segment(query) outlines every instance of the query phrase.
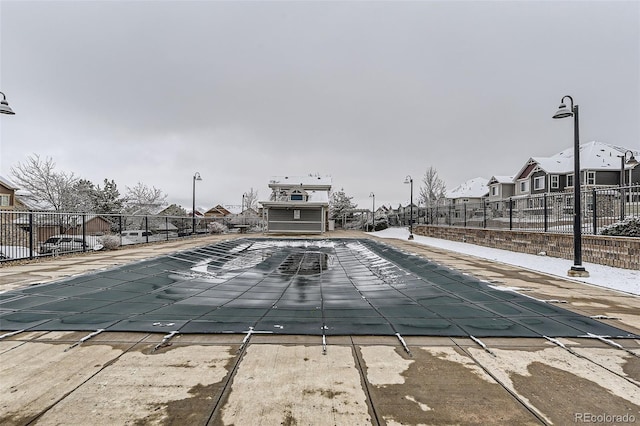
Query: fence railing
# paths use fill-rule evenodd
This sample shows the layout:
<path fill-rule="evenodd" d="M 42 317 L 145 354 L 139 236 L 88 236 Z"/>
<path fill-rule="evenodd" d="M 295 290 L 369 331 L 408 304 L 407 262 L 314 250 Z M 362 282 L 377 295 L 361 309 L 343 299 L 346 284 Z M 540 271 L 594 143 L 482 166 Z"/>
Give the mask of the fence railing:
<path fill-rule="evenodd" d="M 446 226 L 566 233 L 573 233 L 573 193 L 548 193 L 544 194 L 514 197 L 495 201 L 470 202 L 428 207 L 421 206 L 413 208 L 413 223 Z M 581 195 L 582 211 L 582 233 L 598 235 L 607 227 L 628 217 L 640 217 L 640 185 L 623 187 L 613 187 L 584 190 Z M 383 217 L 376 213 L 376 222 L 386 219 L 390 226 L 409 226 L 411 211 L 408 207 L 406 211 L 394 212 Z M 371 224 L 371 212 L 352 215 L 343 227 L 365 229 Z"/>
<path fill-rule="evenodd" d="M 573 233 L 573 212 L 574 208 L 573 193 L 547 193 L 543 194 L 517 197 L 496 201 L 486 200 L 482 202 L 453 204 L 444 206 L 414 208 L 414 223 L 451 226 L 534 231 L 566 233 Z M 627 217 L 640 217 L 640 185 L 635 186 L 602 188 L 582 191 L 581 197 L 582 209 L 582 233 L 598 235 L 608 226 L 618 222 Z M 394 219 L 401 225 L 409 225 L 410 210 L 405 214 L 400 214 Z"/>
<path fill-rule="evenodd" d="M 247 227 L 260 227 L 261 223 L 259 218 L 237 215 L 221 218 L 181 216 L 168 216 L 42 212 L 7 210 L 0 210 L 0 261 L 58 255 L 67 253 L 89 251 L 104 247 L 113 248 L 134 244 L 155 242 L 183 238 L 210 232 L 214 223 L 219 224 L 232 229 L 236 227 L 244 231 Z"/>

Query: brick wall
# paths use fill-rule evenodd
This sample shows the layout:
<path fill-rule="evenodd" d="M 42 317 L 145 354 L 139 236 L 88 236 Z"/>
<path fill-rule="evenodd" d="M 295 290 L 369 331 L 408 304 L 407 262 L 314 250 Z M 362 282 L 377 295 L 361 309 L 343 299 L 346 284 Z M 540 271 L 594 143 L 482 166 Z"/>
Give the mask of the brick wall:
<path fill-rule="evenodd" d="M 453 227 L 440 226 L 416 225 L 413 234 L 455 241 L 464 241 L 471 244 L 531 254 L 538 254 L 545 251 L 547 256 L 562 258 L 573 260 L 573 235 L 549 233 Z M 630 269 L 640 270 L 640 238 L 583 235 L 582 242 L 582 261 L 586 262 Z"/>

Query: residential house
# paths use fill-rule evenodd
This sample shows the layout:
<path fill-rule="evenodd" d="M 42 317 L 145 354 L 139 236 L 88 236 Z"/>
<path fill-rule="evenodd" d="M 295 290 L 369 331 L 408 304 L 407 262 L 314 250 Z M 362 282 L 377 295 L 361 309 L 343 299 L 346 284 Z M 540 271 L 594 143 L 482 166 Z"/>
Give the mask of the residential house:
<path fill-rule="evenodd" d="M 504 199 L 507 199 L 515 195 L 515 187 L 514 176 L 492 176 L 488 182 L 489 189 L 488 202 L 497 202 Z"/>
<path fill-rule="evenodd" d="M 204 213 L 204 217 L 221 218 L 227 217 L 228 216 L 232 214 L 229 210 L 221 205 L 218 204 L 217 206 L 211 208 Z"/>
<path fill-rule="evenodd" d="M 330 177 L 310 176 L 275 176 L 270 179 L 269 186 L 272 192 L 269 200 L 259 202 L 263 207 L 263 214 L 266 220 L 267 227 L 266 232 L 271 233 L 324 233 L 328 225 L 329 197 L 332 182 Z"/>
<path fill-rule="evenodd" d="M 0 176 L 0 210 L 13 210 L 15 207 L 15 193 L 18 188 L 11 182 L 7 179 Z"/>
<path fill-rule="evenodd" d="M 640 169 L 629 164 L 623 163 L 624 153 L 628 151 L 626 148 L 594 141 L 583 144 L 579 146 L 581 183 L 583 188 L 588 189 L 620 185 L 623 169 L 625 177 L 625 183 L 640 183 Z M 573 146 L 550 157 L 531 157 L 515 176 L 515 196 L 520 196 L 559 192 L 566 192 L 573 189 L 574 181 L 574 151 Z M 635 157 L 640 154 L 636 151 L 632 151 Z"/>
<path fill-rule="evenodd" d="M 460 219 L 465 221 L 473 216 L 482 214 L 482 209 L 478 209 L 477 206 L 485 201 L 489 195 L 488 179 L 480 177 L 476 177 L 467 181 L 447 192 L 446 197 L 446 201 L 449 207 L 448 217 L 451 222 L 455 222 Z M 472 205 L 469 209 L 467 205 Z"/>
<path fill-rule="evenodd" d="M 446 198 L 449 205 L 457 205 L 469 203 L 476 203 L 484 201 L 489 195 L 489 185 L 488 187 L 489 179 L 478 177 L 469 180 L 456 187 L 451 190 L 447 191 Z"/>

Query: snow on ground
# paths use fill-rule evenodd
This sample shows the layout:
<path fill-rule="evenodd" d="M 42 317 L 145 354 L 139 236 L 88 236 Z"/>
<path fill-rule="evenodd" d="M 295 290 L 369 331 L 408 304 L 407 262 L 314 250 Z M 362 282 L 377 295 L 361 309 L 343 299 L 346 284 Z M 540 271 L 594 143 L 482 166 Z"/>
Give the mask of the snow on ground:
<path fill-rule="evenodd" d="M 590 275 L 588 278 L 568 278 L 567 272 L 573 264 L 571 260 L 527 254 L 492 248 L 466 243 L 421 236 L 414 234 L 414 243 L 439 248 L 520 267 L 597 286 L 613 289 L 640 296 L 640 271 L 612 267 L 590 263 L 582 263 Z M 408 239 L 409 233 L 408 228 L 389 228 L 382 231 L 368 233 L 381 238 L 387 238 Z"/>

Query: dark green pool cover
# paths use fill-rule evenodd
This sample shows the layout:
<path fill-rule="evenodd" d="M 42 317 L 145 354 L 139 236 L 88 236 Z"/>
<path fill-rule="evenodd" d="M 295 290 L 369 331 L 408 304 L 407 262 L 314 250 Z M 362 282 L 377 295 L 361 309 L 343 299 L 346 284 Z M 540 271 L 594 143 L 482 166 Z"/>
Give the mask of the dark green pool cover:
<path fill-rule="evenodd" d="M 558 307 L 511 291 L 502 291 L 481 280 L 372 240 L 278 240 L 257 238 L 232 240 L 64 280 L 0 294 L 0 331 L 105 330 L 110 331 L 204 333 L 245 333 L 252 329 L 257 332 L 311 335 L 396 335 L 445 336 L 576 337 L 588 334 L 613 337 L 638 337 L 630 333 Z"/>

